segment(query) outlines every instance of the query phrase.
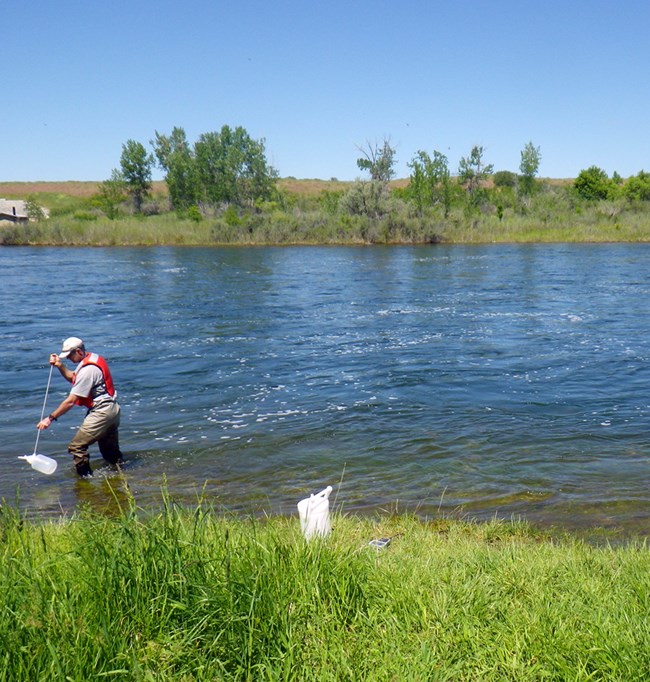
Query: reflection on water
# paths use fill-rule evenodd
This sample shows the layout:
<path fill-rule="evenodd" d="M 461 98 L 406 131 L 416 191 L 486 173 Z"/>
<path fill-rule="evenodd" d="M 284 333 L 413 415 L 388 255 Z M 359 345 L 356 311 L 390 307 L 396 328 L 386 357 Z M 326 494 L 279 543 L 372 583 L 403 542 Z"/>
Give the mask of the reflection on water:
<path fill-rule="evenodd" d="M 12 500 L 19 485 L 21 505 L 35 515 L 68 513 L 80 504 L 106 511 L 128 503 L 125 484 L 139 507 L 159 505 L 164 486 L 174 500 L 193 506 L 201 497 L 236 513 L 294 513 L 297 500 L 330 484 L 336 487 L 336 505 L 344 511 L 369 513 L 398 506 L 422 514 L 457 513 L 479 518 L 523 516 L 534 522 L 580 528 L 598 525 L 647 535 L 649 515 L 650 340 L 645 323 L 650 282 L 647 245 L 480 246 L 476 247 L 199 249 L 0 249 L 1 299 L 7 312 L 0 355 L 0 410 L 2 426 L 0 495 Z M 47 356 L 71 333 L 109 358 L 123 407 L 122 444 L 129 460 L 122 480 L 94 454 L 95 479 L 77 482 L 65 450 L 82 415 L 69 413 L 42 437 L 38 447 L 61 464 L 54 477 L 38 476 L 15 458 L 31 448 L 47 379 Z M 48 406 L 62 400 L 68 385 L 54 377 Z"/>
<path fill-rule="evenodd" d="M 96 474 L 92 481 L 84 479 L 75 478 L 72 484 L 72 494 L 76 501 L 76 507 L 107 515 L 117 515 L 130 509 L 133 498 L 129 490 L 128 477 L 119 475 L 103 476 Z"/>

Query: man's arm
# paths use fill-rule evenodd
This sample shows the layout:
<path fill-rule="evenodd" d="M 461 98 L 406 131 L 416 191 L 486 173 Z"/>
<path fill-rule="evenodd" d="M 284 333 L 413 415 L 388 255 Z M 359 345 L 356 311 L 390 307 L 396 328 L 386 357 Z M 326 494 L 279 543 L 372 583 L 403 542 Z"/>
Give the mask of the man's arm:
<path fill-rule="evenodd" d="M 41 420 L 37 425 L 38 430 L 42 430 L 47 429 L 51 424 L 61 416 L 69 411 L 75 404 L 77 396 L 71 392 L 50 415 Z"/>
<path fill-rule="evenodd" d="M 57 354 L 50 354 L 50 364 L 58 368 L 61 374 L 68 382 L 72 383 L 73 379 L 74 373 L 63 364 Z"/>

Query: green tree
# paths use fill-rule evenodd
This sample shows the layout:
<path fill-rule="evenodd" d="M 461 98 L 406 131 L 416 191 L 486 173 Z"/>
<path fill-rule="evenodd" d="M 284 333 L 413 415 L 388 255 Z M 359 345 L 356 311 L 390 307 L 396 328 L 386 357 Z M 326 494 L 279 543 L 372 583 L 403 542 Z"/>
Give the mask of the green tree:
<path fill-rule="evenodd" d="M 650 174 L 642 170 L 637 175 L 630 178 L 623 184 L 623 196 L 630 201 L 650 201 Z"/>
<path fill-rule="evenodd" d="M 135 211 L 140 214 L 144 200 L 148 195 L 151 189 L 153 157 L 148 153 L 142 144 L 130 139 L 123 145 L 120 160 L 121 173 L 125 183 L 127 191 L 133 199 Z"/>
<path fill-rule="evenodd" d="M 45 212 L 43 208 L 38 204 L 37 199 L 33 195 L 29 195 L 25 202 L 25 206 L 26 212 L 30 220 L 37 221 L 43 220 L 47 217 Z"/>
<path fill-rule="evenodd" d="M 611 197 L 616 187 L 614 183 L 609 178 L 606 172 L 597 166 L 592 166 L 587 169 L 580 172 L 574 183 L 574 187 L 578 195 L 584 199 L 589 200 L 603 200 Z"/>
<path fill-rule="evenodd" d="M 419 150 L 414 158 L 408 165 L 411 169 L 410 181 L 408 188 L 408 195 L 415 203 L 421 212 L 424 208 L 440 204 L 444 207 L 444 214 L 446 218 L 449 214 L 451 194 L 450 187 L 450 175 L 447 156 L 435 150 L 432 157 L 425 151 Z"/>
<path fill-rule="evenodd" d="M 194 155 L 183 128 L 174 127 L 170 135 L 168 136 L 155 132 L 155 140 L 151 142 L 159 166 L 164 172 L 171 205 L 174 210 L 181 213 L 198 204 L 200 193 L 200 188 Z"/>
<path fill-rule="evenodd" d="M 484 147 L 475 145 L 471 150 L 469 157 L 462 157 L 459 163 L 459 167 L 458 171 L 460 182 L 465 185 L 471 205 L 477 205 L 483 195 L 483 185 L 493 171 L 493 165 L 484 163 L 483 159 L 484 151 Z"/>
<path fill-rule="evenodd" d="M 520 179 L 520 191 L 522 195 L 529 196 L 533 194 L 536 188 L 535 177 L 538 173 L 541 160 L 541 153 L 539 147 L 535 147 L 532 142 L 528 142 L 521 152 L 521 160 L 519 168 L 521 174 Z"/>
<path fill-rule="evenodd" d="M 392 146 L 389 139 L 385 139 L 381 145 L 368 143 L 363 147 L 357 147 L 363 156 L 357 159 L 357 165 L 360 170 L 369 172 L 371 181 L 387 183 L 394 177 L 395 171 L 394 169 L 396 161 L 395 157 L 396 151 Z"/>
<path fill-rule="evenodd" d="M 231 204 L 242 207 L 254 205 L 256 200 L 272 199 L 278 172 L 267 163 L 263 140 L 253 140 L 243 127 L 233 129 L 225 124 L 219 132 L 210 132 L 201 135 L 193 148 L 197 177 L 200 185 L 202 197 L 214 205 Z"/>
<path fill-rule="evenodd" d="M 99 207 L 110 220 L 114 220 L 119 215 L 119 204 L 124 201 L 126 193 L 126 184 L 123 176 L 118 170 L 114 169 L 110 178 L 102 182 L 99 187 L 99 191 L 94 203 Z"/>

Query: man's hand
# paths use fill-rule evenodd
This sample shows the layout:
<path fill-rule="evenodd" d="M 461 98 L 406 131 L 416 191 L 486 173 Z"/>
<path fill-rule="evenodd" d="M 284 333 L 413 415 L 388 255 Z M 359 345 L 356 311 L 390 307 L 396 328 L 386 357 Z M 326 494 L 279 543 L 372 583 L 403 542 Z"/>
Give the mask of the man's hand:
<path fill-rule="evenodd" d="M 61 362 L 57 354 L 53 352 L 50 356 L 49 363 L 54 366 L 59 367 L 61 366 Z"/>
<path fill-rule="evenodd" d="M 37 424 L 37 429 L 40 431 L 47 429 L 52 423 L 52 419 L 48 416 L 43 419 Z"/>

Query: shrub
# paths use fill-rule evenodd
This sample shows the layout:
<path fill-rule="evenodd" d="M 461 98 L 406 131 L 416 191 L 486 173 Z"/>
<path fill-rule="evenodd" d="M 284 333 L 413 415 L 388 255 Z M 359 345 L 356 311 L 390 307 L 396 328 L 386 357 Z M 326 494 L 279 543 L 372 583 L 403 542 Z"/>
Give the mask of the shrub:
<path fill-rule="evenodd" d="M 197 223 L 204 219 L 198 206 L 192 204 L 187 210 L 187 218 Z"/>
<path fill-rule="evenodd" d="M 495 187 L 503 188 L 507 187 L 512 188 L 516 187 L 517 183 L 517 178 L 516 174 L 510 171 L 504 171 L 498 171 L 493 174 L 493 180 Z"/>
<path fill-rule="evenodd" d="M 341 198 L 340 205 L 341 210 L 351 215 L 372 217 L 377 218 L 388 213 L 388 193 L 385 182 L 378 181 L 360 182 L 354 183 L 354 186 Z"/>
<path fill-rule="evenodd" d="M 574 187 L 580 197 L 587 200 L 600 200 L 610 198 L 616 186 L 609 178 L 605 171 L 595 166 L 591 166 L 589 169 L 582 170 L 574 182 Z"/>
<path fill-rule="evenodd" d="M 622 189 L 623 195 L 630 201 L 650 201 L 650 174 L 643 171 L 640 171 L 637 175 L 627 180 Z"/>
<path fill-rule="evenodd" d="M 93 221 L 97 220 L 97 215 L 89 211 L 76 211 L 73 216 L 74 219 L 78 221 Z"/>
<path fill-rule="evenodd" d="M 229 205 L 223 213 L 223 219 L 226 224 L 232 227 L 240 226 L 243 222 L 237 210 L 233 205 Z"/>

